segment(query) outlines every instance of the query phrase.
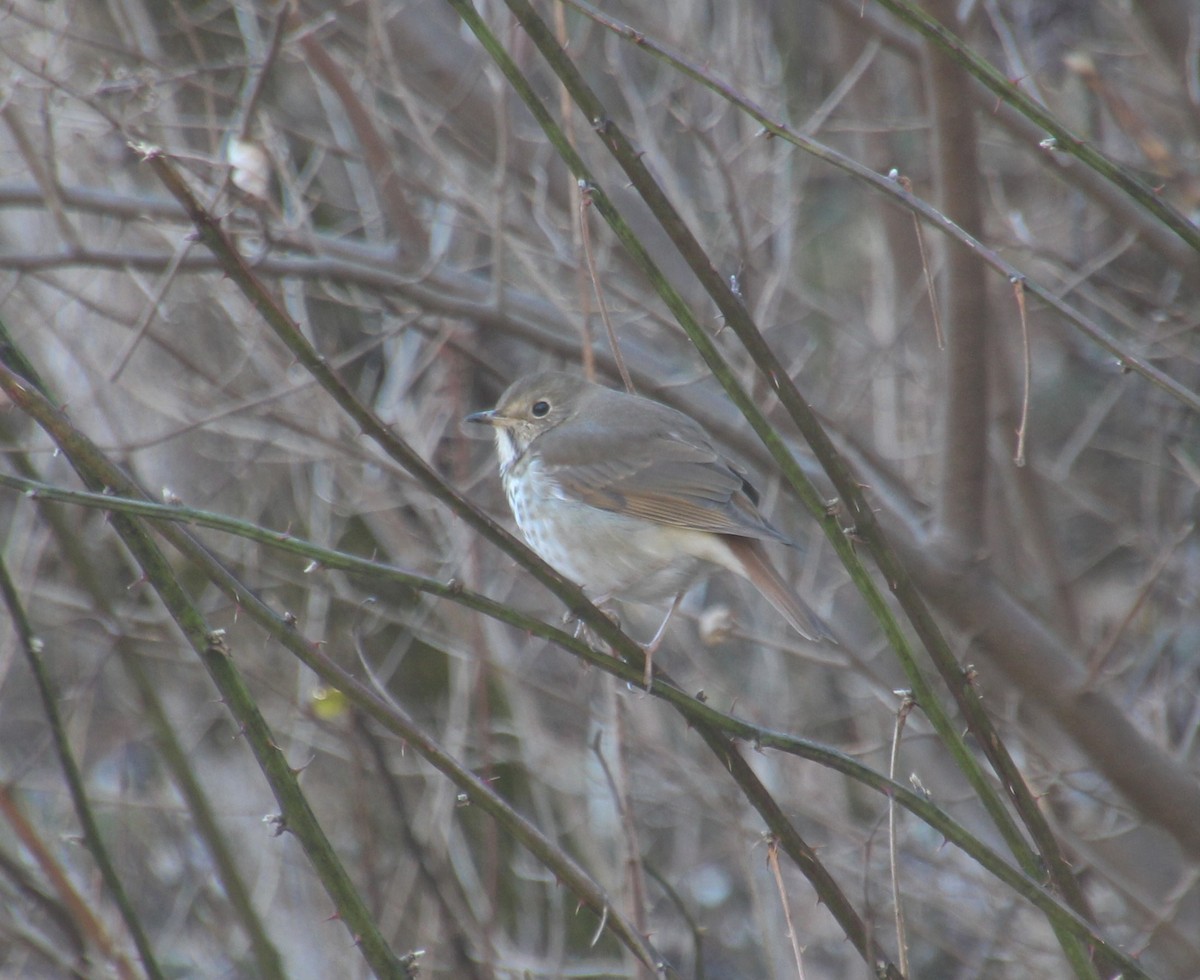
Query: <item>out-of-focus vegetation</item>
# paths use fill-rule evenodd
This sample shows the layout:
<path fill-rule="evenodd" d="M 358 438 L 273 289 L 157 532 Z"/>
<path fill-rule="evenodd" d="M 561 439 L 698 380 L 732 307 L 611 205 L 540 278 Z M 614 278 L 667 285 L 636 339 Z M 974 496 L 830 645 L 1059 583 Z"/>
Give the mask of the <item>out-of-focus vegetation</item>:
<path fill-rule="evenodd" d="M 0 630 L 0 976 L 199 976 L 650 977 L 639 949 L 688 978 L 866 977 L 862 949 L 917 978 L 1111 976 L 1119 970 L 928 823 L 901 809 L 890 824 L 887 793 L 741 731 L 732 762 L 707 724 L 525 629 L 366 570 L 353 573 L 261 535 L 176 525 L 164 568 L 148 568 L 124 517 L 27 493 L 11 480 L 0 492 L 0 555 L 9 588 Z M 851 577 L 631 255 L 621 246 L 485 49 L 444 0 L 305 3 L 14 0 L 0 11 L 0 317 L 11 339 L 0 360 L 19 375 L 35 370 L 72 425 L 152 496 L 464 588 L 559 628 L 565 605 L 447 501 L 453 489 L 510 527 L 491 448 L 458 425 L 529 369 L 564 365 L 617 383 L 596 289 L 639 389 L 694 413 L 752 470 L 771 518 L 801 545 L 773 556 L 844 641 L 838 647 L 804 645 L 743 585 L 718 575 L 688 598 L 655 660 L 682 690 L 752 725 L 821 742 L 887 774 L 906 675 Z M 476 8 L 641 241 L 826 497 L 836 496 L 766 379 L 603 143 L 609 123 L 628 137 L 839 448 L 905 573 L 876 587 L 909 586 L 926 601 L 1063 852 L 1078 892 L 1046 878 L 1048 891 L 1157 978 L 1200 975 L 1200 548 L 1195 531 L 1200 463 L 1200 251 L 1177 229 L 931 45 L 892 8 L 868 2 L 605 4 L 633 39 L 574 4 L 537 6 L 603 104 L 604 121 L 581 115 L 505 4 L 490 0 Z M 1186 0 L 1125 5 L 998 0 L 952 5 L 927 8 L 1028 97 L 1188 221 L 1200 214 L 1200 17 Z M 157 146 L 268 292 L 355 396 L 445 482 L 419 478 L 335 401 L 296 348 L 285 346 L 144 156 Z M 923 703 L 907 717 L 893 770 L 977 841 L 1019 864 Z M 0 474 L 78 491 L 88 485 L 12 387 L 0 413 Z M 779 124 L 905 186 L 982 242 L 988 263 L 863 179 L 766 130 L 722 86 Z M 365 941 L 278 772 L 269 781 L 256 761 L 277 745 L 375 931 Z M 421 738 L 428 737 L 532 825 L 549 852 L 489 813 Z M 353 673 L 378 698 L 376 717 L 297 657 Z M 832 893 L 795 850 L 801 837 L 863 927 L 851 940 Z M 80 823 L 87 812 L 130 906 L 125 916 Z M 878 541 L 861 538 L 843 499 L 830 510 L 871 570 Z M 926 659 L 918 659 L 955 731 L 969 727 Z M 645 639 L 662 611 L 619 609 L 624 630 Z M 609 899 L 603 916 L 565 868 L 568 857 Z M 195 606 L 192 621 L 159 598 L 166 581 Z M 71 799 L 59 742 L 78 764 L 82 797 Z M 237 580 L 233 587 L 180 538 L 185 532 Z M 696 67 L 712 88 L 651 50 L 658 43 Z M 256 706 L 270 731 L 259 744 L 247 714 Z M 53 717 L 30 664 L 44 671 Z M 998 265 L 1025 276 L 1023 295 Z"/>

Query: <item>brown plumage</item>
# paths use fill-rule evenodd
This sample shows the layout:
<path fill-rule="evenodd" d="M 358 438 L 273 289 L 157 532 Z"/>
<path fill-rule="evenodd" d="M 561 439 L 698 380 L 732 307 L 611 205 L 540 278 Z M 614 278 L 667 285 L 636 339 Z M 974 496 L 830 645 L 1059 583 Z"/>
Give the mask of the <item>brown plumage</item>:
<path fill-rule="evenodd" d="M 727 568 L 750 580 L 803 637 L 811 640 L 834 639 L 822 621 L 798 598 L 770 563 L 762 541 L 787 541 L 758 510 L 758 495 L 742 470 L 715 447 L 703 427 L 693 419 L 658 402 L 588 383 L 564 372 L 545 372 L 517 380 L 501 397 L 494 410 L 470 415 L 467 421 L 494 426 L 502 479 L 518 525 L 532 548 L 559 571 L 585 588 L 598 602 L 610 597 L 651 604 L 680 596 L 704 571 L 705 562 Z"/>

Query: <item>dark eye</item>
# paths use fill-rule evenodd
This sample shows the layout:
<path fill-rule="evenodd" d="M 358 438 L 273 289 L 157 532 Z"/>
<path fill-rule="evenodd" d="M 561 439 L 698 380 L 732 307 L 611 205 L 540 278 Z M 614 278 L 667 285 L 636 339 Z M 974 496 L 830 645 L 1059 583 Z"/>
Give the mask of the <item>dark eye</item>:
<path fill-rule="evenodd" d="M 532 405 L 531 412 L 535 418 L 544 418 L 549 412 L 551 407 L 549 402 L 544 400 L 539 400 Z"/>

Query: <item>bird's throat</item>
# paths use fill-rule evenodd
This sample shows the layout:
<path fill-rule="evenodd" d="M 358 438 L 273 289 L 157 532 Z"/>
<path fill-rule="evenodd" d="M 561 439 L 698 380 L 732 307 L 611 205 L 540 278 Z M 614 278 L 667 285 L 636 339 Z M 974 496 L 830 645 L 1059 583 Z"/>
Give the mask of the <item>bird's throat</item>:
<path fill-rule="evenodd" d="M 510 428 L 500 427 L 495 430 L 496 441 L 501 477 L 507 475 L 513 464 L 523 452 L 525 447 L 519 443 L 516 434 Z"/>

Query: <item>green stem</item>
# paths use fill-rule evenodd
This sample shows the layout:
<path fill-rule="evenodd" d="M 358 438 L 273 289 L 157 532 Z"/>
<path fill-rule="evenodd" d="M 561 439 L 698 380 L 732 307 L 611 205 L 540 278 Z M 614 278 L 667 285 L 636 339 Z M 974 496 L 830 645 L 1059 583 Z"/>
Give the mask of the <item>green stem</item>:
<path fill-rule="evenodd" d="M 449 0 L 501 69 L 577 178 L 588 182 L 595 205 L 639 267 L 643 269 L 718 380 L 776 460 L 796 494 L 822 524 L 826 534 L 901 661 L 915 698 L 966 777 L 1021 866 L 1032 876 L 1047 875 L 1074 906 L 1083 908 L 1081 892 L 1049 827 L 985 711 L 969 676 L 961 669 L 925 603 L 888 542 L 852 473 L 726 280 L 720 275 L 646 166 L 641 154 L 631 145 L 528 0 L 505 0 L 509 7 L 675 245 L 765 377 L 771 381 L 781 401 L 837 488 L 858 536 L 865 541 L 881 571 L 930 654 L 943 679 L 1046 860 L 1035 854 L 921 673 L 910 644 L 836 518 L 798 466 L 780 437 L 741 387 L 716 346 L 600 188 L 511 58 L 466 0 Z"/>
<path fill-rule="evenodd" d="M 282 809 L 282 827 L 296 836 L 367 962 L 379 977 L 404 977 L 403 966 L 387 945 L 332 848 L 299 786 L 298 773 L 289 766 L 235 665 L 222 631 L 212 629 L 181 587 L 164 555 L 140 522 L 121 514 L 114 514 L 113 525 L 201 661 L 235 719 Z M 30 383 L 4 363 L 0 368 L 0 386 L 14 403 L 50 435 L 87 485 L 129 495 L 138 494 L 138 488 L 81 433 Z"/>
<path fill-rule="evenodd" d="M 706 66 L 691 61 L 650 36 L 598 10 L 584 0 L 561 0 L 603 27 L 663 61 L 684 75 L 711 90 L 761 124 L 765 134 L 790 143 L 886 196 L 954 240 L 1011 282 L 1020 282 L 1026 291 L 1037 298 L 1119 362 L 1192 410 L 1200 413 L 1200 395 L 1131 350 L 1107 332 L 1097 321 L 1062 299 L 1056 289 L 1043 285 L 962 228 L 926 201 L 906 190 L 893 176 L 877 173 L 855 160 L 795 129 L 773 116 L 732 86 L 716 77 Z"/>
<path fill-rule="evenodd" d="M 143 157 L 193 220 L 202 241 L 209 247 L 224 270 L 296 358 L 372 440 L 407 469 L 417 481 L 486 538 L 513 557 L 555 595 L 616 654 L 643 666 L 646 652 L 589 601 L 578 586 L 570 582 L 447 485 L 433 468 L 366 409 L 310 344 L 294 322 L 257 277 L 211 215 L 198 201 L 160 149 L 144 146 Z M 872 945 L 859 951 L 869 963 L 877 962 L 872 938 L 840 889 L 820 894 L 833 913 L 840 918 L 847 935 L 865 936 Z M 794 829 L 780 838 L 785 850 L 800 838 Z M 802 866 L 807 862 L 799 849 L 788 853 Z M 886 976 L 897 975 L 894 967 L 885 963 L 882 969 Z M 747 783 L 742 789 L 750 795 L 758 791 Z M 464 9 L 474 12 L 466 3 Z"/>
<path fill-rule="evenodd" d="M 671 705 L 693 727 L 721 732 L 727 739 L 747 742 L 757 749 L 772 749 L 814 762 L 888 796 L 1046 914 L 1053 924 L 1114 958 L 1128 977 L 1150 978 L 1136 962 L 1105 943 L 1084 918 L 1068 908 L 1036 880 L 1020 872 L 923 795 L 891 779 L 841 751 L 791 734 L 772 730 L 718 710 L 686 693 L 657 667 L 651 693 Z M 269 531 L 250 523 L 198 509 L 65 489 L 0 473 L 0 484 L 31 496 L 161 521 L 207 527 L 238 535 L 299 556 L 325 567 L 408 587 L 425 594 L 449 600 L 551 642 L 624 683 L 641 684 L 642 667 L 596 650 L 575 636 L 466 589 L 456 582 L 446 583 L 418 576 L 385 564 L 324 548 L 284 533 Z M 391 731 L 420 748 L 425 736 L 405 726 L 413 723 L 388 715 L 396 706 L 381 706 L 376 694 L 324 657 L 312 657 L 315 646 L 306 650 L 306 664 Z M 460 770 L 442 770 L 462 786 Z M 279 640 L 295 637 L 294 629 L 280 629 Z M 446 758 L 436 755 L 429 757 L 439 769 Z"/>
<path fill-rule="evenodd" d="M 1072 133 L 1041 105 L 1021 92 L 1016 85 L 924 10 L 907 0 L 874 0 L 899 20 L 948 51 L 961 66 L 999 98 L 1046 131 L 1048 139 L 1043 145 L 1049 151 L 1067 153 L 1099 173 L 1161 221 L 1192 248 L 1200 253 L 1200 229 L 1128 171 L 1106 157 L 1085 140 Z"/>
<path fill-rule="evenodd" d="M 147 975 L 154 980 L 165 980 L 166 976 L 159 965 L 152 945 L 126 892 L 101 835 L 85 789 L 82 775 L 70 746 L 58 707 L 60 699 L 41 658 L 41 645 L 26 614 L 18 592 L 5 563 L 0 562 L 0 591 L 18 635 L 18 639 L 35 683 L 54 746 L 85 842 L 107 890 L 117 907 L 138 952 Z M 116 950 L 109 950 L 120 976 L 131 977 L 130 966 Z"/>

